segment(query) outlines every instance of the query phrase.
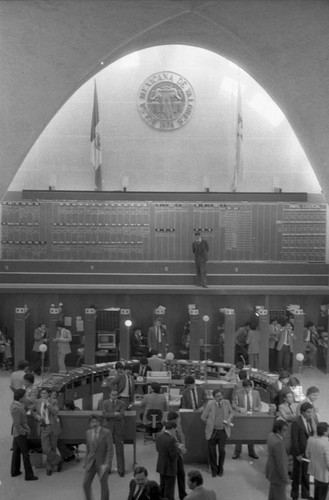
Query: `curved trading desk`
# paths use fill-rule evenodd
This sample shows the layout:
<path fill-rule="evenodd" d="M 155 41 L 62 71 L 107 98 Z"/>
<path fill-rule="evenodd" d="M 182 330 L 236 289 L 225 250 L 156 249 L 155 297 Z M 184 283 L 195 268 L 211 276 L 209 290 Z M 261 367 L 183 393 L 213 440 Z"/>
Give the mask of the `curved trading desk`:
<path fill-rule="evenodd" d="M 106 379 L 114 368 L 115 363 L 104 363 L 100 364 L 84 366 L 69 371 L 67 375 L 53 374 L 42 386 L 58 393 L 58 400 L 61 407 L 66 399 L 82 399 L 83 412 L 60 412 L 63 429 L 62 437 L 66 442 L 72 438 L 75 442 L 78 437 L 84 442 L 87 425 L 87 418 L 92 412 L 93 395 L 99 393 L 107 394 L 108 386 Z M 266 443 L 268 435 L 271 431 L 275 417 L 266 413 L 255 413 L 249 416 L 238 414 L 234 416 L 234 426 L 228 443 L 248 443 L 261 444 Z M 184 456 L 184 463 L 207 463 L 208 455 L 207 442 L 205 438 L 204 425 L 200 418 L 200 411 L 181 411 L 182 428 L 185 435 L 187 452 Z M 266 402 L 268 394 L 266 389 L 273 382 L 273 376 L 264 372 L 251 372 L 251 377 L 260 390 L 262 400 Z M 224 398 L 231 399 L 232 392 L 234 384 L 219 380 L 209 378 L 205 383 L 205 387 L 210 390 L 220 387 L 224 391 Z M 126 412 L 129 431 L 126 442 L 131 442 L 136 448 L 136 436 L 135 432 L 136 418 L 136 412 Z M 170 385 L 183 385 L 183 380 L 171 380 Z"/>
<path fill-rule="evenodd" d="M 250 415 L 235 414 L 233 420 L 234 426 L 232 429 L 230 438 L 227 440 L 227 444 L 245 443 L 262 444 L 266 443 L 268 436 L 272 429 L 275 417 L 266 413 L 256 412 Z M 208 449 L 207 442 L 205 438 L 205 425 L 201 420 L 201 412 L 198 411 L 182 410 L 180 411 L 182 427 L 185 437 L 185 444 L 187 451 L 183 456 L 184 463 L 208 463 Z"/>

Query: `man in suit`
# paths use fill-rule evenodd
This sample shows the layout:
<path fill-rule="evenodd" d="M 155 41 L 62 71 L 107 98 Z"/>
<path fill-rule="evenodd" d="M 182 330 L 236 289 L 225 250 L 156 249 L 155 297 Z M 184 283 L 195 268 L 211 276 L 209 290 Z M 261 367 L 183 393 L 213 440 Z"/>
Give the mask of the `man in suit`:
<path fill-rule="evenodd" d="M 159 485 L 154 481 L 148 479 L 148 470 L 144 467 L 136 467 L 134 471 L 134 479 L 131 480 L 129 486 L 129 491 L 128 500 L 161 500 L 160 491 Z"/>
<path fill-rule="evenodd" d="M 12 417 L 13 423 L 12 431 L 13 435 L 13 449 L 11 465 L 11 476 L 14 477 L 21 475 L 20 467 L 21 461 L 21 455 L 22 455 L 25 472 L 25 480 L 28 481 L 36 480 L 39 478 L 34 475 L 29 456 L 28 437 L 30 430 L 25 409 L 25 389 L 20 388 L 14 391 L 14 400 L 10 407 L 10 412 Z"/>
<path fill-rule="evenodd" d="M 149 359 L 148 357 L 147 359 L 149 367 L 150 365 L 151 371 L 165 371 L 165 365 L 163 360 L 159 358 L 159 352 L 156 350 L 151 350 Z"/>
<path fill-rule="evenodd" d="M 314 434 L 314 430 L 312 427 L 312 420 L 311 420 L 313 408 L 309 402 L 303 402 L 300 408 L 300 416 L 291 424 L 291 452 L 293 456 L 292 484 L 291 493 L 292 499 L 297 499 L 299 495 L 299 484 L 301 484 L 301 490 L 302 498 L 306 499 L 311 498 L 310 493 L 310 489 L 308 473 L 308 463 L 304 460 L 308 438 Z"/>
<path fill-rule="evenodd" d="M 242 361 L 244 365 L 248 363 L 248 348 L 247 339 L 248 333 L 250 329 L 250 321 L 247 321 L 244 326 L 238 328 L 238 329 L 235 333 L 235 360 L 238 361 Z"/>
<path fill-rule="evenodd" d="M 148 345 L 149 349 L 157 351 L 161 354 L 163 358 L 165 358 L 168 346 L 169 341 L 168 340 L 168 334 L 166 326 L 162 324 L 160 319 L 156 318 L 154 321 L 153 326 L 148 329 Z"/>
<path fill-rule="evenodd" d="M 205 435 L 208 442 L 208 449 L 210 466 L 212 474 L 212 477 L 222 476 L 224 471 L 225 452 L 225 448 L 227 437 L 229 437 L 232 424 L 233 413 L 230 402 L 223 398 L 223 393 L 221 389 L 214 389 L 213 394 L 214 400 L 209 401 L 201 416 L 201 420 L 206 423 L 205 430 Z M 218 445 L 218 462 L 216 451 Z"/>
<path fill-rule="evenodd" d="M 101 417 L 97 415 L 92 415 L 90 418 L 90 428 L 86 433 L 86 443 L 85 472 L 83 482 L 83 487 L 86 500 L 92 500 L 92 495 L 91 488 L 92 482 L 96 473 L 98 474 L 101 486 L 101 500 L 109 500 L 108 476 L 112 466 L 113 452 L 113 441 L 111 432 L 107 429 L 101 428 Z"/>
<path fill-rule="evenodd" d="M 156 448 L 158 455 L 156 470 L 160 475 L 160 491 L 161 497 L 165 498 L 168 500 L 174 500 L 175 481 L 177 473 L 177 463 L 180 452 L 183 448 L 183 444 L 178 444 L 175 438 L 175 430 L 177 426 L 176 422 L 166 422 L 164 431 L 158 434 L 156 438 Z"/>
<path fill-rule="evenodd" d="M 111 431 L 116 451 L 117 467 L 119 476 L 124 478 L 125 472 L 124 441 L 125 431 L 125 412 L 126 406 L 124 402 L 118 399 L 118 392 L 113 388 L 110 393 L 110 399 L 103 401 L 102 406 L 102 412 L 104 419 L 103 425 Z"/>
<path fill-rule="evenodd" d="M 308 474 L 314 476 L 314 500 L 326 500 L 329 486 L 329 443 L 328 439 L 329 433 L 329 425 L 325 422 L 320 422 L 317 426 L 317 436 L 313 436 L 309 437 L 305 455 L 310 461 L 308 469 Z"/>
<path fill-rule="evenodd" d="M 138 376 L 139 377 L 143 377 L 143 379 L 147 379 L 147 373 L 152 371 L 152 368 L 148 365 L 148 361 L 146 357 L 142 357 L 140 360 L 139 364 L 136 364 L 133 368 L 133 375 L 136 380 Z M 143 393 L 147 395 L 147 384 L 146 384 L 142 386 Z"/>
<path fill-rule="evenodd" d="M 112 382 L 111 380 L 111 389 L 117 389 L 119 399 L 125 403 L 127 409 L 130 407 L 134 400 L 135 386 L 134 379 L 132 375 L 132 365 L 128 363 L 124 365 L 120 362 L 117 362 L 115 366 L 117 374 Z"/>
<path fill-rule="evenodd" d="M 298 403 L 294 403 L 294 396 L 292 392 L 290 392 L 285 394 L 283 403 L 279 405 L 279 416 L 287 422 L 291 422 L 297 419 L 297 411 Z"/>
<path fill-rule="evenodd" d="M 47 330 L 46 324 L 44 322 L 39 324 L 37 328 L 34 331 L 34 341 L 32 350 L 31 361 L 31 370 L 38 375 L 41 375 L 42 358 L 42 354 L 39 347 L 47 342 L 46 336 Z"/>
<path fill-rule="evenodd" d="M 66 355 L 71 352 L 70 342 L 72 341 L 72 337 L 71 333 L 68 329 L 64 328 L 64 325 L 62 321 L 58 321 L 56 324 L 57 329 L 56 338 L 52 340 L 57 343 L 57 349 L 58 367 L 60 372 L 66 372 L 65 359 Z"/>
<path fill-rule="evenodd" d="M 40 392 L 40 398 L 30 404 L 30 408 L 32 415 L 38 422 L 38 433 L 40 434 L 42 450 L 47 457 L 46 462 L 47 476 L 52 475 L 53 468 L 56 467 L 59 473 L 62 469 L 63 461 L 60 455 L 56 453 L 58 436 L 61 432 L 61 430 L 58 415 L 59 410 L 57 400 L 49 397 L 49 393 L 46 388 L 42 388 Z"/>
<path fill-rule="evenodd" d="M 302 401 L 304 402 L 308 402 L 311 404 L 312 408 L 312 426 L 314 432 L 319 421 L 319 409 L 315 405 L 319 395 L 319 391 L 318 387 L 314 386 L 312 386 L 307 389 L 306 394 L 305 400 Z M 299 403 L 297 407 L 297 416 L 300 416 L 300 408 L 302 403 Z"/>
<path fill-rule="evenodd" d="M 200 286 L 206 288 L 207 288 L 207 265 L 209 246 L 207 241 L 201 239 L 200 232 L 195 232 L 195 240 L 192 244 L 192 251 L 194 255 L 195 264 L 196 268 L 196 286 Z"/>
<path fill-rule="evenodd" d="M 181 404 L 181 408 L 186 409 L 203 410 L 207 402 L 207 395 L 205 390 L 203 386 L 195 386 L 195 377 L 189 375 L 184 379 L 185 388 L 182 393 Z"/>
<path fill-rule="evenodd" d="M 281 329 L 276 346 L 277 354 L 277 365 L 278 371 L 285 370 L 290 370 L 291 365 L 292 355 L 294 351 L 294 342 L 296 338 L 295 334 L 293 332 L 293 327 L 291 323 L 287 321 L 284 327 Z"/>
<path fill-rule="evenodd" d="M 316 331 L 315 327 L 313 322 L 309 321 L 310 322 L 307 322 L 304 328 L 303 334 L 304 348 L 304 353 L 306 357 L 308 357 L 309 362 L 310 366 L 314 367 L 315 365 L 315 361 L 316 357 L 317 349 L 314 343 L 313 342 L 313 336 Z"/>
<path fill-rule="evenodd" d="M 216 493 L 212 490 L 210 490 L 203 487 L 203 478 L 201 474 L 198 470 L 192 470 L 188 472 L 188 487 L 192 490 L 185 498 L 185 500 L 217 500 Z"/>
<path fill-rule="evenodd" d="M 288 430 L 288 424 L 283 420 L 277 420 L 274 424 L 272 433 L 268 436 L 267 443 L 268 458 L 267 460 L 265 472 L 266 477 L 270 482 L 270 489 L 269 491 L 268 500 L 286 500 L 286 487 L 289 482 L 288 469 L 288 458 L 286 449 L 284 439 Z"/>
<path fill-rule="evenodd" d="M 170 411 L 167 415 L 167 421 L 175 422 L 177 426 L 175 430 L 175 438 L 178 443 L 183 445 L 185 448 L 180 450 L 180 454 L 177 461 L 177 479 L 178 493 L 180 500 L 183 500 L 187 495 L 185 485 L 185 471 L 183 461 L 183 454 L 187 451 L 185 447 L 185 437 L 181 425 L 180 417 L 179 413 L 174 411 Z"/>
<path fill-rule="evenodd" d="M 148 349 L 146 343 L 146 339 L 143 338 L 141 330 L 139 328 L 135 328 L 132 333 L 130 340 L 131 352 L 131 356 L 133 357 L 134 356 L 138 358 L 141 356 L 145 356 L 147 353 Z"/>
<path fill-rule="evenodd" d="M 242 389 L 236 391 L 235 396 L 232 403 L 232 409 L 240 413 L 249 414 L 256 412 L 261 411 L 262 405 L 259 393 L 258 391 L 252 389 L 252 382 L 248 379 L 242 381 Z M 258 459 L 258 455 L 255 453 L 254 444 L 248 444 L 248 453 L 251 458 Z M 234 452 L 232 459 L 237 459 L 241 454 L 242 448 L 242 444 L 236 444 Z"/>
<path fill-rule="evenodd" d="M 19 361 L 17 366 L 17 370 L 12 372 L 10 379 L 10 387 L 13 392 L 18 389 L 20 388 L 24 388 L 25 383 L 24 382 L 24 378 L 25 374 L 29 371 L 29 365 L 28 361 L 24 360 L 20 360 L 22 361 Z"/>
<path fill-rule="evenodd" d="M 33 373 L 26 373 L 24 376 L 24 386 L 26 393 L 25 392 L 26 409 L 28 410 L 30 405 L 38 398 L 38 391 L 39 393 L 38 387 L 34 385 L 35 378 L 34 377 Z"/>

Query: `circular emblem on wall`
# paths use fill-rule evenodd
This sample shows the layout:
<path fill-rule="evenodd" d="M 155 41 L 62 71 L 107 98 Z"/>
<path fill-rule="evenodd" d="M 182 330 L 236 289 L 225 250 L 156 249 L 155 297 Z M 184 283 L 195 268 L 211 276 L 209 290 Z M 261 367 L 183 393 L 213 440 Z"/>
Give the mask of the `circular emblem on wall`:
<path fill-rule="evenodd" d="M 169 71 L 164 71 L 153 74 L 144 81 L 139 90 L 138 97 L 138 105 L 139 111 L 143 119 L 153 128 L 160 130 L 174 130 L 179 128 L 186 124 L 190 119 L 194 110 L 195 100 L 194 90 L 188 81 L 182 76 L 176 73 Z"/>

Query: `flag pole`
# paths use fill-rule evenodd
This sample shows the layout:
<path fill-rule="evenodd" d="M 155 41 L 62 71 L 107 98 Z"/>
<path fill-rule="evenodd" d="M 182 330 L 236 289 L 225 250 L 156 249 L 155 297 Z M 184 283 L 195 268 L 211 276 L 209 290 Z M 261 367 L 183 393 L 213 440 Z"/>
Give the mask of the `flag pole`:
<path fill-rule="evenodd" d="M 94 80 L 94 93 L 93 108 L 91 126 L 91 133 L 90 137 L 91 145 L 91 162 L 94 168 L 95 178 L 95 191 L 102 191 L 102 153 L 101 149 L 100 128 L 99 114 L 98 99 L 97 91 L 96 80 Z"/>
<path fill-rule="evenodd" d="M 233 181 L 233 186 L 232 191 L 234 192 L 238 191 L 239 185 L 242 179 L 242 171 L 243 167 L 242 156 L 243 132 L 242 104 L 241 99 L 241 92 L 240 77 L 238 81 L 237 94 L 237 101 L 236 110 L 237 114 L 236 119 L 236 129 L 235 146 L 236 144 L 235 153 L 235 159 Z"/>

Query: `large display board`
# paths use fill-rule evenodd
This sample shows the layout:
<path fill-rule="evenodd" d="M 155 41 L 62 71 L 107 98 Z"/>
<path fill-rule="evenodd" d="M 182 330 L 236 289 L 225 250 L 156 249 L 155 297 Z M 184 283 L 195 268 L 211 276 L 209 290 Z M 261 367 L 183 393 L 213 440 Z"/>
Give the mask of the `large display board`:
<path fill-rule="evenodd" d="M 325 262 L 326 244 L 326 205 L 303 202 L 255 202 L 137 201 L 101 201 L 26 200 L 2 202 L 1 210 L 1 225 L 2 259 L 94 260 L 181 261 L 191 260 L 191 243 L 194 231 L 199 230 L 210 246 L 209 261 L 240 261 Z"/>

